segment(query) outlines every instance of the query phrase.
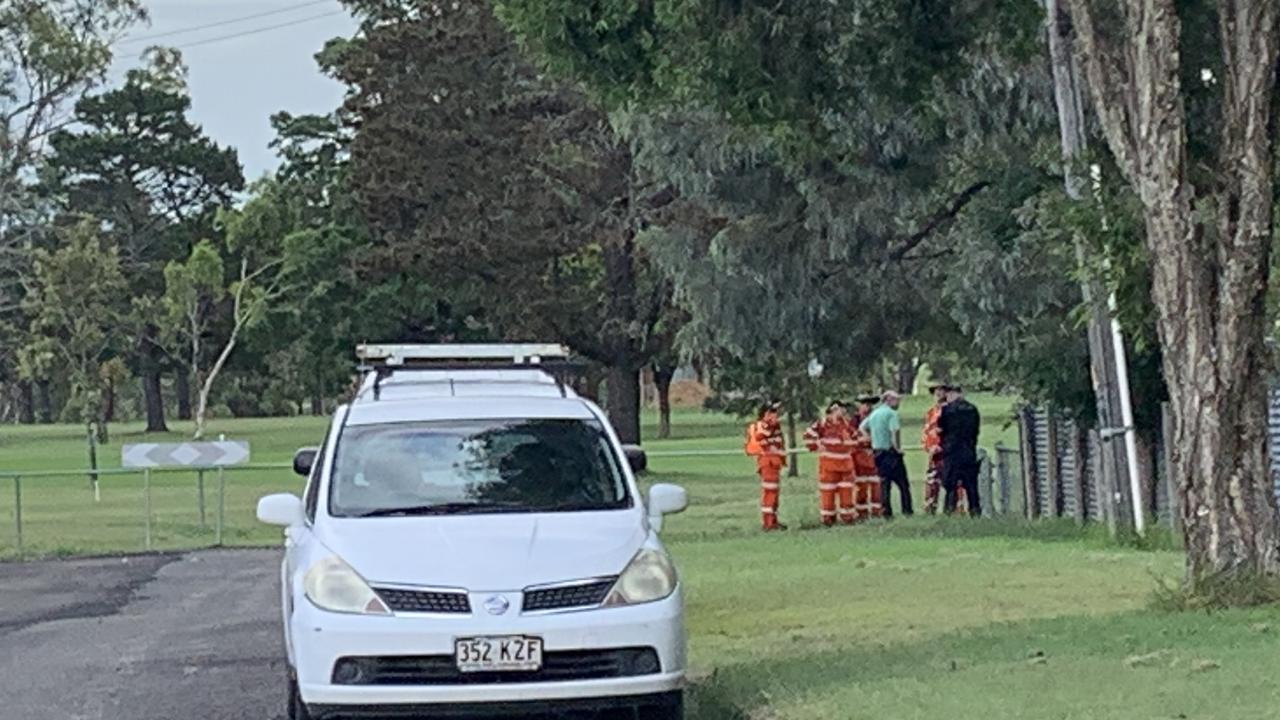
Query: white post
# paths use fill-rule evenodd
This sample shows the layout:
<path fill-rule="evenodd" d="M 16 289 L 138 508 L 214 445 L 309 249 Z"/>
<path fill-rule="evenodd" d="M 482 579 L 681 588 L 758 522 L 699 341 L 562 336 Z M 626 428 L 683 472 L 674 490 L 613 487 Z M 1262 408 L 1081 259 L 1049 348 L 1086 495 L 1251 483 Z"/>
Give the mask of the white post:
<path fill-rule="evenodd" d="M 1122 329 L 1117 318 L 1117 302 L 1114 290 L 1108 297 L 1108 307 L 1111 318 L 1111 331 L 1115 360 L 1122 429 L 1124 436 L 1135 531 L 1140 537 L 1145 535 L 1145 511 L 1137 458 L 1137 449 L 1127 365 L 1127 358 Z M 1095 197 L 1099 197 L 1101 193 L 1102 170 L 1100 165 L 1094 164 L 1089 168 Z M 1110 261 L 1108 257 L 1103 257 L 1104 271 L 1110 273 Z M 1105 214 L 1101 219 L 1103 231 L 1109 226 Z"/>
<path fill-rule="evenodd" d="M 1140 536 L 1145 535 L 1145 512 L 1138 465 L 1136 440 L 1127 365 L 1127 356 L 1124 345 L 1122 330 L 1116 317 L 1116 299 L 1113 292 L 1108 299 L 1112 316 L 1111 327 L 1117 373 L 1118 388 L 1126 450 L 1127 464 L 1132 501 L 1135 531 Z"/>

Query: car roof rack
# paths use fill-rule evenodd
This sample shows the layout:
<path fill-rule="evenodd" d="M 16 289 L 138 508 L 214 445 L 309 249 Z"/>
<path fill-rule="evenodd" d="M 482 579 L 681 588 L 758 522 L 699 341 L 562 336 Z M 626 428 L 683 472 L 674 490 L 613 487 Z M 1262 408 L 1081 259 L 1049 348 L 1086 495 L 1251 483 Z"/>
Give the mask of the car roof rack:
<path fill-rule="evenodd" d="M 360 362 L 359 369 L 363 374 L 374 373 L 374 380 L 371 389 L 375 402 L 380 399 L 382 381 L 396 373 L 418 371 L 539 370 L 553 379 L 563 398 L 568 396 L 567 377 L 580 372 L 584 366 L 569 359 L 570 351 L 564 345 L 541 343 L 514 343 L 510 344 L 362 344 L 357 346 L 356 354 Z M 449 377 L 435 382 L 449 382 L 450 388 L 454 386 L 455 378 Z M 363 394 L 363 390 L 357 394 L 357 399 Z"/>

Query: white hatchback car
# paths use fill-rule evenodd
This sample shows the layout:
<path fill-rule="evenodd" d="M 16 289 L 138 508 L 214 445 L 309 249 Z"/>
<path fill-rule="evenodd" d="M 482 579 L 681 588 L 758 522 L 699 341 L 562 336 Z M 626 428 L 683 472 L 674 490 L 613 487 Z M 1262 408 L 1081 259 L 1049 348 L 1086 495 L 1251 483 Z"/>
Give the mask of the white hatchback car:
<path fill-rule="evenodd" d="M 622 445 L 598 407 L 577 396 L 547 369 L 555 346 L 373 346 L 362 353 L 383 363 L 367 374 L 353 403 L 338 409 L 322 447 L 298 451 L 293 467 L 308 478 L 303 498 L 287 494 L 263 497 L 256 510 L 260 521 L 285 526 L 285 555 L 281 570 L 284 635 L 289 663 L 289 718 L 434 717 L 561 714 L 670 720 L 682 717 L 686 655 L 681 590 L 675 569 L 657 536 L 663 515 L 682 511 L 688 502 L 682 488 L 655 484 L 643 504 L 633 472 L 643 467 L 643 452 Z M 464 365 L 440 366 L 441 358 L 470 360 Z"/>

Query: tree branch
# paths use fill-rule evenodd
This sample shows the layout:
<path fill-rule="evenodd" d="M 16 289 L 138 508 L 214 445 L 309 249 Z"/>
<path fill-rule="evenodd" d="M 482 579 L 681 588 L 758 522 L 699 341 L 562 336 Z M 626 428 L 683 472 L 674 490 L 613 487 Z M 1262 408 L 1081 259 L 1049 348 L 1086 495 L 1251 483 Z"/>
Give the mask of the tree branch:
<path fill-rule="evenodd" d="M 927 261 L 956 255 L 956 251 L 953 247 L 928 253 L 906 256 L 900 258 L 900 262 Z"/>
<path fill-rule="evenodd" d="M 901 261 L 914 249 L 935 232 L 955 219 L 963 208 L 977 195 L 991 185 L 989 181 L 983 180 L 974 183 L 952 198 L 951 202 L 932 216 L 922 228 L 906 238 L 902 244 L 890 252 L 888 257 L 890 261 Z"/>

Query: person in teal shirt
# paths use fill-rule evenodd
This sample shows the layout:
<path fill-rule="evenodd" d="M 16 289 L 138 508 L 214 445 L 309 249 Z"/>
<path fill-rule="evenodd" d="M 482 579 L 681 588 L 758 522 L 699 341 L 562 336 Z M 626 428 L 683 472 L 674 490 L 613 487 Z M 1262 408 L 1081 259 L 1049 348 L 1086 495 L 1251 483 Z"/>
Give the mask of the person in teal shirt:
<path fill-rule="evenodd" d="M 901 437 L 901 423 L 898 411 L 900 397 L 896 392 L 890 391 L 883 394 L 881 403 L 860 423 L 860 430 L 869 435 L 878 473 L 881 479 L 881 492 L 884 518 L 889 518 L 893 515 L 890 496 L 892 485 L 898 485 L 901 511 L 905 517 L 913 514 L 911 491 L 902 452 Z"/>

